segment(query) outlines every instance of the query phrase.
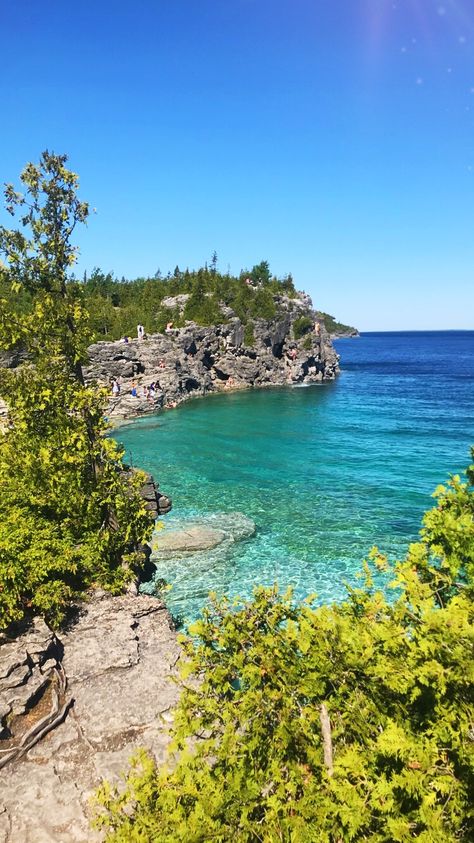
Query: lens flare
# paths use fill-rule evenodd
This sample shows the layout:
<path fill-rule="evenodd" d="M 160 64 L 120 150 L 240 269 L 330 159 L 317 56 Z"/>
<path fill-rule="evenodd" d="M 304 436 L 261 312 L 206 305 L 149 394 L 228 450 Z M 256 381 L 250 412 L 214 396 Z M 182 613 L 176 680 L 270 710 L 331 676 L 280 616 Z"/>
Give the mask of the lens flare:
<path fill-rule="evenodd" d="M 474 2 L 465 0 L 363 0 L 363 13 L 366 29 L 366 34 L 372 54 L 376 54 L 385 48 L 388 40 L 394 30 L 404 34 L 408 42 L 413 45 L 417 43 L 435 43 L 439 36 L 441 23 L 460 43 L 466 43 L 474 32 Z"/>

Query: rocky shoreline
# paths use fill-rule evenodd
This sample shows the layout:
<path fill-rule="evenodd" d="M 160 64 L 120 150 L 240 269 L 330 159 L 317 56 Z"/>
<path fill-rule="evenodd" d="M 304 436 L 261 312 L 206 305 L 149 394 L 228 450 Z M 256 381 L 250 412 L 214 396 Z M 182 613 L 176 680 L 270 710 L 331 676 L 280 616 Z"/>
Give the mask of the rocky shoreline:
<path fill-rule="evenodd" d="M 334 380 L 339 371 L 339 358 L 321 317 L 313 308 L 311 298 L 301 291 L 294 299 L 284 295 L 274 296 L 277 314 L 272 320 L 254 319 L 251 325 L 244 326 L 231 308 L 222 306 L 225 323 L 215 326 L 200 326 L 193 322 L 187 322 L 184 327 L 150 335 L 143 340 L 97 341 L 88 348 L 89 361 L 83 368 L 86 379 L 111 388 L 112 379 L 120 383 L 120 394 L 110 396 L 107 417 L 112 423 L 135 418 L 164 409 L 171 409 L 188 400 L 214 393 L 255 388 L 316 384 Z M 0 354 L 0 366 L 15 368 L 25 362 L 25 355 L 18 350 Z M 186 295 L 164 300 L 169 308 L 184 308 Z M 295 323 L 303 317 L 308 321 L 302 336 L 295 337 Z M 145 397 L 144 388 L 154 383 L 155 387 L 153 397 Z M 6 407 L 0 398 L 0 423 L 6 416 Z"/>
<path fill-rule="evenodd" d="M 88 380 L 110 386 L 112 378 L 120 383 L 120 394 L 111 396 L 108 411 L 109 420 L 131 419 L 165 408 L 171 408 L 193 398 L 217 392 L 300 384 L 315 384 L 333 380 L 339 371 L 339 359 L 323 323 L 312 308 L 311 299 L 302 292 L 295 298 L 276 296 L 278 315 L 272 320 L 253 319 L 251 335 L 231 309 L 226 307 L 226 323 L 217 326 L 201 327 L 190 321 L 182 328 L 148 336 L 145 340 L 98 342 L 89 347 L 89 364 L 84 368 Z M 310 328 L 296 340 L 294 326 L 300 317 L 306 317 Z M 146 397 L 143 390 L 155 384 L 153 398 Z M 180 296 L 169 300 L 169 306 L 178 307 Z"/>
<path fill-rule="evenodd" d="M 0 706 L 9 713 L 9 735 L 1 741 L 3 758 L 14 750 L 15 757 L 0 770 L 0 843 L 94 843 L 103 839 L 101 833 L 91 831 L 91 797 L 103 778 L 118 782 L 133 753 L 140 747 L 148 748 L 159 762 L 163 760 L 168 742 L 168 729 L 180 690 L 175 681 L 180 650 L 167 610 L 159 599 L 143 596 L 112 597 L 108 593 L 95 591 L 86 603 L 77 606 L 67 625 L 55 634 L 38 618 L 22 635 L 1 641 Z"/>
<path fill-rule="evenodd" d="M 176 682 L 176 668 L 180 651 L 171 617 L 161 599 L 138 594 L 138 582 L 132 582 L 126 595 L 119 597 L 98 590 L 90 592 L 87 601 L 71 606 L 66 623 L 56 633 L 39 617 L 10 634 L 0 635 L 0 843 L 83 843 L 102 840 L 102 836 L 89 828 L 92 812 L 88 801 L 103 778 L 118 780 L 135 749 L 146 746 L 159 761 L 163 758 L 168 740 L 168 727 L 179 692 Z M 155 518 L 168 514 L 172 507 L 171 499 L 159 491 L 151 475 L 147 475 L 141 493 L 147 508 Z M 148 560 L 152 548 L 144 547 L 146 558 L 143 576 L 151 576 L 154 569 Z"/>

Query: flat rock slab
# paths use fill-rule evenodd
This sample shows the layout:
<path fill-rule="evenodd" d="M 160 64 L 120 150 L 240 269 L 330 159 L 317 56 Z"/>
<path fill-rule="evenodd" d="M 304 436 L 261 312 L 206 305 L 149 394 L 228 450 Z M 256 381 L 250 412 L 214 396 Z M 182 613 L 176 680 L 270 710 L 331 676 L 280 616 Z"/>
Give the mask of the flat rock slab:
<path fill-rule="evenodd" d="M 222 530 L 216 529 L 209 527 L 197 525 L 172 531 L 164 530 L 159 534 L 159 548 L 161 552 L 172 551 L 181 551 L 192 552 L 202 550 L 207 550 L 215 547 L 221 543 L 226 537 L 226 533 Z"/>
<path fill-rule="evenodd" d="M 159 762 L 164 759 L 173 709 L 178 697 L 178 687 L 174 680 L 180 652 L 168 613 L 160 601 L 144 595 L 116 597 L 100 593 L 81 608 L 77 617 L 67 630 L 58 633 L 57 637 L 64 648 L 62 662 L 68 681 L 67 693 L 73 703 L 64 721 L 45 737 L 20 760 L 12 762 L 0 771 L 0 843 L 94 843 L 103 839 L 103 835 L 90 831 L 90 798 L 103 777 L 116 782 L 127 768 L 130 757 L 139 746 L 149 748 Z M 8 662 L 12 661 L 12 646 L 4 652 Z M 2 662 L 2 645 L 0 649 L 0 667 Z"/>

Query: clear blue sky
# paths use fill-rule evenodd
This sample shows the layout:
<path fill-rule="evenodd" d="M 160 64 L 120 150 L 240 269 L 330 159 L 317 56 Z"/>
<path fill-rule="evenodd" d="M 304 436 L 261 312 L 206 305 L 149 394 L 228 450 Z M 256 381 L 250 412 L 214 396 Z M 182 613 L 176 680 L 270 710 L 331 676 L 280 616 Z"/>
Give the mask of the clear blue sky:
<path fill-rule="evenodd" d="M 0 9 L 2 40 L 0 180 L 15 181 L 26 160 L 36 160 L 43 149 L 69 153 L 71 167 L 81 176 L 81 196 L 98 209 L 80 238 L 80 272 L 96 265 L 127 277 L 201 265 L 216 249 L 221 269 L 236 272 L 266 258 L 277 275 L 292 271 L 298 287 L 309 290 L 316 306 L 364 330 L 416 328 L 474 328 L 474 0 L 127 0 L 1 0 Z"/>

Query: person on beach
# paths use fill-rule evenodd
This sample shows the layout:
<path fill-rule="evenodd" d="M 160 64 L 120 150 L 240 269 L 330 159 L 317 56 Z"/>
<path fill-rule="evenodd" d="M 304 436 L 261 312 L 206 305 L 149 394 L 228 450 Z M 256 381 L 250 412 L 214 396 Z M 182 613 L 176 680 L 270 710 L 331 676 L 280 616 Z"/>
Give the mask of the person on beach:
<path fill-rule="evenodd" d="M 120 393 L 120 385 L 118 381 L 119 380 L 113 379 L 112 384 L 112 394 L 114 397 L 118 397 Z"/>
<path fill-rule="evenodd" d="M 143 325 L 142 324 L 138 324 L 137 329 L 137 334 L 138 340 L 143 340 L 145 337 L 145 330 Z"/>
<path fill-rule="evenodd" d="M 165 331 L 166 334 L 171 334 L 173 329 L 173 322 L 171 321 L 167 323 Z"/>
<path fill-rule="evenodd" d="M 137 392 L 137 385 L 135 381 L 132 382 L 131 391 L 131 395 L 134 397 L 138 397 Z"/>

